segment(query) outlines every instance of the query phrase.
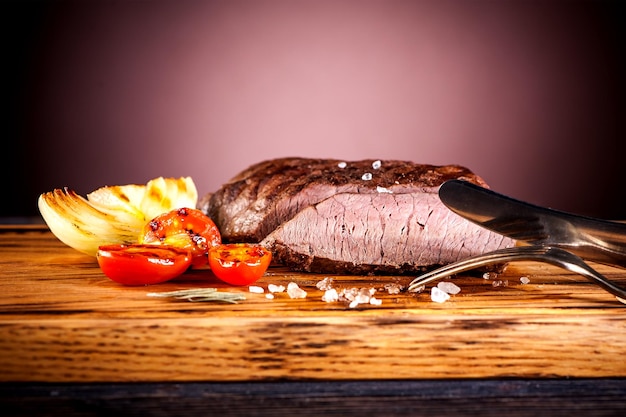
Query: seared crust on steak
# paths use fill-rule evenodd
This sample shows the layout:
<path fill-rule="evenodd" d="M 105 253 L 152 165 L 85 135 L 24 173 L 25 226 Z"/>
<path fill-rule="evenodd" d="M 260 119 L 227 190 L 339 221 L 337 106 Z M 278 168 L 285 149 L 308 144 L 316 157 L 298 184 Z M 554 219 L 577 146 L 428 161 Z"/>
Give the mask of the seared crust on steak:
<path fill-rule="evenodd" d="M 396 160 L 383 160 L 377 169 L 373 159 L 349 162 L 343 167 L 342 160 L 298 158 L 294 157 L 269 160 L 252 165 L 227 182 L 217 191 L 204 197 L 198 206 L 218 225 L 224 241 L 259 242 L 281 225 L 302 210 L 336 194 L 351 193 L 408 192 L 420 192 L 437 187 L 448 179 L 463 179 L 482 186 L 488 186 L 481 178 L 466 168 L 456 165 L 436 166 Z M 370 181 L 363 177 L 368 173 L 372 175 Z"/>

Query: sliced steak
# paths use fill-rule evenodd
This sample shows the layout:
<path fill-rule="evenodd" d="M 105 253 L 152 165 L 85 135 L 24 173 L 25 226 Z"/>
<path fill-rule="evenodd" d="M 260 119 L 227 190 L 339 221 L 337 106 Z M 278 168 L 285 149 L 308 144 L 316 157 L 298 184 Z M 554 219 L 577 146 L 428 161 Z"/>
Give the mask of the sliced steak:
<path fill-rule="evenodd" d="M 480 253 L 514 245 L 514 241 L 488 231 L 458 216 L 445 207 L 438 197 L 439 186 L 448 179 L 463 179 L 482 186 L 488 186 L 481 178 L 466 168 L 458 165 L 434 166 L 394 160 L 367 160 L 348 162 L 332 159 L 283 158 L 260 162 L 243 171 L 214 192 L 201 199 L 199 207 L 215 221 L 225 242 L 261 242 L 273 252 L 275 260 L 295 270 L 324 273 L 370 274 L 377 273 L 402 274 L 415 273 Z"/>
<path fill-rule="evenodd" d="M 383 273 L 388 274 L 402 274 L 415 273 L 453 262 L 476 254 L 505 247 L 512 246 L 514 242 L 471 223 L 446 208 L 439 199 L 434 188 L 401 194 L 373 194 L 343 193 L 337 194 L 304 209 L 267 236 L 261 243 L 272 250 L 275 260 L 295 270 L 324 273 L 361 274 Z"/>
<path fill-rule="evenodd" d="M 217 191 L 204 197 L 198 206 L 219 226 L 224 241 L 258 242 L 302 210 L 337 194 L 345 193 L 412 192 L 418 193 L 437 187 L 448 179 L 459 178 L 484 186 L 486 182 L 466 168 L 454 165 L 438 166 L 419 164 L 405 161 L 387 160 L 383 161 L 365 160 L 343 163 L 339 160 L 327 159 L 281 158 L 261 162 L 246 169 L 226 183 Z"/>

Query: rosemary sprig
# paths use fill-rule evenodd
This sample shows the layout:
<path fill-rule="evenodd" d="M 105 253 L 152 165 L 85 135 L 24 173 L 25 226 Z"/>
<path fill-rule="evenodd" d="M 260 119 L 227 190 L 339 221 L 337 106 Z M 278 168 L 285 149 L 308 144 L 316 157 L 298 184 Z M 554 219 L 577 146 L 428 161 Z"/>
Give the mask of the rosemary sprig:
<path fill-rule="evenodd" d="M 220 292 L 215 288 L 195 288 L 197 289 L 177 290 L 179 291 L 163 292 L 149 293 L 146 295 L 150 297 L 171 298 L 186 300 L 192 302 L 209 302 L 213 301 L 218 302 L 223 302 L 236 304 L 238 302 L 246 299 L 244 295 L 239 293 L 224 292 Z"/>

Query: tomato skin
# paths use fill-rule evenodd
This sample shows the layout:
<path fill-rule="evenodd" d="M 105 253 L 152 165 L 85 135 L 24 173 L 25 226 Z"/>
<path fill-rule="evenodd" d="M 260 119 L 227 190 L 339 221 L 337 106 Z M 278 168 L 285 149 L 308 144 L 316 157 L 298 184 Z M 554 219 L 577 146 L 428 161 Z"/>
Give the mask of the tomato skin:
<path fill-rule="evenodd" d="M 139 240 L 140 244 L 162 244 L 190 250 L 193 258 L 192 262 L 193 266 L 199 267 L 207 264 L 208 248 L 221 244 L 221 235 L 215 223 L 200 210 L 191 208 L 180 208 L 159 215 L 145 225 Z"/>
<path fill-rule="evenodd" d="M 270 264 L 272 256 L 270 251 L 258 244 L 242 243 L 231 243 L 212 247 L 209 251 L 209 264 L 214 274 L 221 280 L 232 285 L 247 285 L 253 283 L 263 276 Z"/>
<path fill-rule="evenodd" d="M 133 286 L 156 284 L 170 280 L 183 274 L 191 265 L 192 257 L 189 250 L 167 246 L 146 244 L 137 244 L 129 245 L 117 244 L 100 246 L 97 255 L 98 264 L 105 275 L 114 281 L 124 285 Z"/>

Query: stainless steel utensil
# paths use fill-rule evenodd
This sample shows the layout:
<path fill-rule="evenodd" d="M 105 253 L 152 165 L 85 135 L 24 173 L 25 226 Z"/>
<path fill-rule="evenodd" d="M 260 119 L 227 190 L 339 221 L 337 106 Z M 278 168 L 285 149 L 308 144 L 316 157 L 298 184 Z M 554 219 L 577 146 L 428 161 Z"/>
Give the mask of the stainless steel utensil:
<path fill-rule="evenodd" d="M 582 216 L 538 206 L 515 199 L 465 181 L 457 180 L 450 180 L 441 185 L 439 195 L 445 205 L 459 215 L 487 229 L 530 245 L 513 247 L 476 256 L 451 264 L 419 276 L 410 283 L 409 290 L 414 290 L 423 285 L 458 273 L 490 265 L 501 264 L 514 261 L 535 261 L 548 263 L 582 275 L 615 296 L 622 302 L 626 303 L 626 290 L 608 279 L 586 263 L 585 259 L 620 267 L 626 267 L 626 223 L 617 222 Z"/>
<path fill-rule="evenodd" d="M 433 281 L 466 271 L 490 265 L 506 263 L 516 261 L 535 261 L 548 263 L 582 275 L 615 296 L 622 302 L 626 303 L 626 289 L 622 288 L 591 267 L 580 257 L 561 248 L 531 245 L 503 249 L 471 257 L 448 265 L 419 276 L 410 283 L 408 290 L 413 291 Z"/>
<path fill-rule="evenodd" d="M 516 240 L 536 245 L 556 247 L 565 249 L 587 260 L 623 267 L 626 267 L 626 223 L 605 220 L 582 216 L 538 206 L 518 200 L 468 182 L 459 180 L 446 181 L 440 188 L 439 195 L 443 203 L 457 214 L 483 227 Z"/>

